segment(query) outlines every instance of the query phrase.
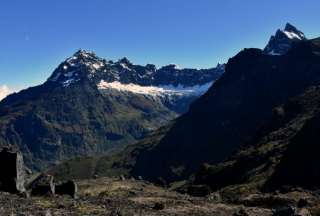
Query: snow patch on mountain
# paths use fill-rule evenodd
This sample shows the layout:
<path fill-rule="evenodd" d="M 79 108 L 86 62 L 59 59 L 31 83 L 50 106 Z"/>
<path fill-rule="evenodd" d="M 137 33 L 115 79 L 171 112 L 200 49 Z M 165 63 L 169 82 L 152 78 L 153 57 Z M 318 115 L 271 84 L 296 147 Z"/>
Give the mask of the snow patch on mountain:
<path fill-rule="evenodd" d="M 177 70 L 181 70 L 184 69 L 180 66 L 174 63 L 169 64 L 172 65 L 173 69 Z"/>
<path fill-rule="evenodd" d="M 282 54 L 275 51 L 276 50 L 272 50 L 267 54 L 277 56 L 281 55 Z"/>
<path fill-rule="evenodd" d="M 103 90 L 109 89 L 116 90 L 122 92 L 130 92 L 136 94 L 140 94 L 154 96 L 168 96 L 173 95 L 180 96 L 195 95 L 199 96 L 205 93 L 210 87 L 213 83 L 214 82 L 207 83 L 203 85 L 197 85 L 189 87 L 185 87 L 181 85 L 175 86 L 171 85 L 155 86 L 143 86 L 130 83 L 131 84 L 124 84 L 117 81 L 111 82 L 107 82 L 103 80 L 102 79 L 98 85 L 97 84 L 98 89 Z"/>
<path fill-rule="evenodd" d="M 125 63 L 120 63 L 120 66 L 124 69 L 129 70 L 127 71 L 132 71 L 132 69 L 128 67 Z"/>
<path fill-rule="evenodd" d="M 291 39 L 295 39 L 302 40 L 303 38 L 304 37 L 294 32 L 284 31 L 282 32 L 285 33 L 287 37 Z"/>
<path fill-rule="evenodd" d="M 104 66 L 104 63 L 103 62 L 100 62 L 92 64 L 92 67 L 96 70 L 98 70 Z"/>
<path fill-rule="evenodd" d="M 78 79 L 71 78 L 71 79 L 66 80 L 62 82 L 63 87 L 67 87 L 76 82 L 80 80 Z"/>

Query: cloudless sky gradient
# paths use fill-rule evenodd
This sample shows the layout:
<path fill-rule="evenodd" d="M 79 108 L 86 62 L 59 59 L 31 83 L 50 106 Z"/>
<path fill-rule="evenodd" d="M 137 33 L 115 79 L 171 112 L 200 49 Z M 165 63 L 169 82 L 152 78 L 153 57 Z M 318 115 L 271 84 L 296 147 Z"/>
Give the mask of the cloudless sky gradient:
<path fill-rule="evenodd" d="M 263 0 L 259 1 L 255 0 L 53 0 L 49 1 L 41 0 L 0 0 L 0 85 L 8 85 L 12 90 L 39 84 L 45 81 L 59 63 L 80 48 L 96 52 L 98 56 L 114 60 L 126 56 L 135 64 L 153 63 L 159 66 L 175 63 L 183 67 L 207 68 L 215 66 L 218 62 L 223 63 L 242 49 L 246 47 L 254 47 L 263 48 L 278 28 L 283 28 L 286 22 L 290 22 L 304 32 L 308 38 L 320 36 L 320 0 Z"/>

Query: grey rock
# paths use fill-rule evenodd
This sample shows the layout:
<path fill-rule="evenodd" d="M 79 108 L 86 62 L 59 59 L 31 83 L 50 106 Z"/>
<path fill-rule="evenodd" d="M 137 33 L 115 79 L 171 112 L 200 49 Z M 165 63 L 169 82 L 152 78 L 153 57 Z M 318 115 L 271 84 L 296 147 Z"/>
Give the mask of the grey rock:
<path fill-rule="evenodd" d="M 2 172 L 0 176 L 0 190 L 3 191 L 11 193 L 21 193 L 25 191 L 25 172 L 23 158 L 21 153 L 20 152 L 10 151 L 6 148 L 4 148 L 0 153 L 0 168 Z"/>
<path fill-rule="evenodd" d="M 69 195 L 73 198 L 76 198 L 78 190 L 78 187 L 76 182 L 72 180 L 68 180 L 70 181 L 67 181 L 58 185 L 56 185 L 55 190 L 56 194 L 63 195 Z"/>
<path fill-rule="evenodd" d="M 44 196 L 48 195 L 51 196 L 55 195 L 55 191 L 54 176 L 42 174 L 32 182 L 30 186 L 31 190 L 31 195 L 40 196 Z"/>
<path fill-rule="evenodd" d="M 121 181 L 125 181 L 126 179 L 124 175 L 122 175 L 119 177 Z"/>
<path fill-rule="evenodd" d="M 273 210 L 273 216 L 295 216 L 296 210 L 294 207 L 290 206 L 288 206 L 279 208 Z"/>
<path fill-rule="evenodd" d="M 240 209 L 238 209 L 240 210 L 236 212 L 232 215 L 235 216 L 249 216 L 249 215 L 246 211 L 246 210 L 242 208 Z"/>
<path fill-rule="evenodd" d="M 159 202 L 155 203 L 155 205 L 153 207 L 154 210 L 163 210 L 165 207 L 166 206 L 162 203 L 157 203 Z"/>

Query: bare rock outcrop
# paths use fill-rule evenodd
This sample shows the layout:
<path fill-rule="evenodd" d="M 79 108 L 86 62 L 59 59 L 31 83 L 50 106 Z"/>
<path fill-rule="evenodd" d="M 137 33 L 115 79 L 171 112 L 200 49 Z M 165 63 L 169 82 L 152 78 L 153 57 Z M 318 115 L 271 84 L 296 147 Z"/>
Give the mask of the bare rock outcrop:
<path fill-rule="evenodd" d="M 21 193 L 25 192 L 25 172 L 22 154 L 20 152 L 10 151 L 9 149 L 5 148 L 0 152 L 0 167 L 1 171 L 0 178 L 0 191 L 3 191 L 11 193 Z"/>
<path fill-rule="evenodd" d="M 55 195 L 55 191 L 54 176 L 42 174 L 34 180 L 31 184 L 30 187 L 31 191 L 31 195 L 40 196 L 47 196 L 45 195 L 51 196 Z"/>

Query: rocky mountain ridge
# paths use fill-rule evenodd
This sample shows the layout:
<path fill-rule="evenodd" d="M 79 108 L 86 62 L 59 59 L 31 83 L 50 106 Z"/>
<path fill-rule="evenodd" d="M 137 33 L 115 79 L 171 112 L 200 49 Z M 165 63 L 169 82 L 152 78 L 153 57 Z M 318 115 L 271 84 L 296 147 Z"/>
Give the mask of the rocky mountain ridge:
<path fill-rule="evenodd" d="M 180 86 L 185 87 L 189 87 L 211 83 L 219 77 L 224 70 L 224 64 L 218 64 L 216 68 L 206 69 L 180 69 L 177 65 L 171 64 L 157 69 L 155 65 L 149 64 L 143 66 L 139 65 L 135 65 L 126 58 L 123 58 L 115 62 L 98 57 L 95 53 L 83 50 L 79 50 L 71 57 L 61 64 L 49 78 L 48 82 L 58 82 L 64 86 L 67 86 L 82 79 L 86 78 L 94 82 L 98 83 L 102 80 L 107 83 L 118 82 L 125 84 L 133 84 L 143 86 L 167 86 L 171 85 L 174 87 Z M 83 73 L 84 70 L 87 73 Z"/>

